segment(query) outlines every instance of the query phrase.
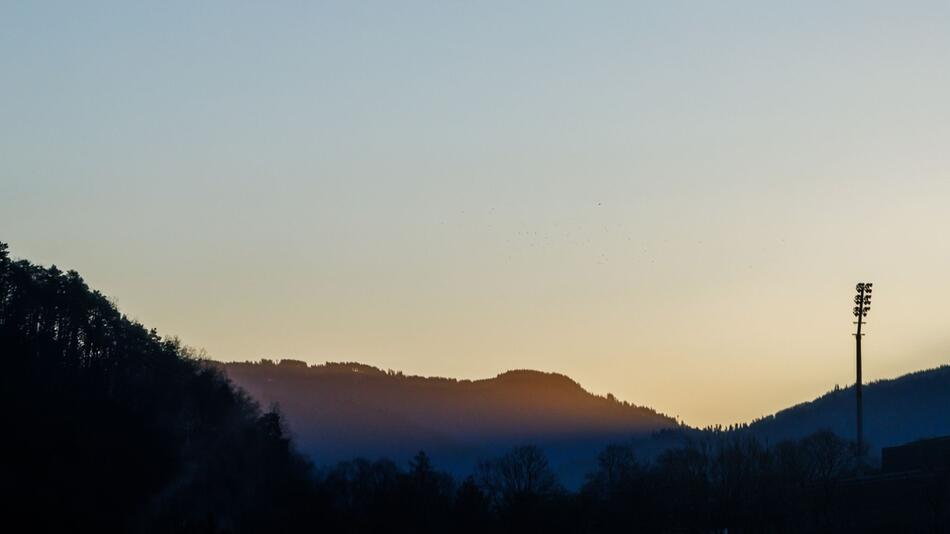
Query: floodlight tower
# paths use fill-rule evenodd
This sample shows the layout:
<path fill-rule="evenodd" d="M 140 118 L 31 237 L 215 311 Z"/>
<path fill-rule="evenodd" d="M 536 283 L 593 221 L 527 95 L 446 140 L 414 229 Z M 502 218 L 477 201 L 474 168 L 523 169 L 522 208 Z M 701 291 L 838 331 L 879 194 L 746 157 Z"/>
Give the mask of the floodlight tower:
<path fill-rule="evenodd" d="M 861 339 L 864 335 L 861 331 L 864 317 L 866 317 L 870 309 L 872 287 L 873 283 L 858 283 L 856 286 L 856 294 L 854 298 L 855 305 L 852 312 L 857 319 L 855 323 L 857 326 L 855 335 L 856 343 L 856 426 L 857 452 L 859 456 L 863 456 L 863 417 L 862 394 L 862 370 L 861 347 Z"/>

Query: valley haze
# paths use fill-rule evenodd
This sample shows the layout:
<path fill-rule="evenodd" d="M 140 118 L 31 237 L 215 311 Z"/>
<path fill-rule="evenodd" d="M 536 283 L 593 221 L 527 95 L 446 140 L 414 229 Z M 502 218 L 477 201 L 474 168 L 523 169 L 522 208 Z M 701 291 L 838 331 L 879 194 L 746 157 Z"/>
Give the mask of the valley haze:
<path fill-rule="evenodd" d="M 854 387 L 838 388 L 810 402 L 805 402 L 743 424 L 696 428 L 650 409 L 606 396 L 593 395 L 565 375 L 527 370 L 512 370 L 488 379 L 474 380 L 412 376 L 355 362 L 331 362 L 314 366 L 298 360 L 219 363 L 230 379 L 262 404 L 276 408 L 283 415 L 299 449 L 321 466 L 358 457 L 373 458 L 386 457 L 406 461 L 422 449 L 440 466 L 460 476 L 473 472 L 480 460 L 488 459 L 514 446 L 529 444 L 541 446 L 551 459 L 554 468 L 569 487 L 579 487 L 596 464 L 598 452 L 610 444 L 633 443 L 645 461 L 664 450 L 724 430 L 749 434 L 770 443 L 801 438 L 819 430 L 830 430 L 848 438 L 854 434 Z M 872 383 L 865 386 L 866 431 L 872 457 L 879 457 L 881 448 L 950 433 L 950 365 Z"/>

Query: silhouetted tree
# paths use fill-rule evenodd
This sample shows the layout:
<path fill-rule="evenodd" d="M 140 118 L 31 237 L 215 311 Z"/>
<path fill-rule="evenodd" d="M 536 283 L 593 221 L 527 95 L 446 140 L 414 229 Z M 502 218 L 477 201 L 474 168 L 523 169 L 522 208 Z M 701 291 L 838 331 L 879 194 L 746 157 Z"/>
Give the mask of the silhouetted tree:
<path fill-rule="evenodd" d="M 453 516 L 459 532 L 488 532 L 493 519 L 490 507 L 490 500 L 475 480 L 473 476 L 469 476 L 462 482 L 457 491 L 455 499 Z"/>
<path fill-rule="evenodd" d="M 452 478 L 445 473 L 436 470 L 432 465 L 431 461 L 424 451 L 420 451 L 410 462 L 410 467 L 405 479 L 406 481 L 404 495 L 406 502 L 405 507 L 410 515 L 410 528 L 416 532 L 438 532 L 448 520 L 454 494 L 454 484 Z"/>
<path fill-rule="evenodd" d="M 501 457 L 481 463 L 479 467 L 481 484 L 496 504 L 511 503 L 550 497 L 561 491 L 556 476 L 549 466 L 547 459 L 541 449 L 535 446 L 519 446 Z"/>
<path fill-rule="evenodd" d="M 511 529 L 540 529 L 543 525 L 550 524 L 557 511 L 553 504 L 563 493 L 563 489 L 560 485 L 544 454 L 540 448 L 531 445 L 517 447 L 500 457 L 482 462 L 478 466 L 479 483 L 489 498 L 504 524 Z"/>
<path fill-rule="evenodd" d="M 598 455 L 597 470 L 587 475 L 587 481 L 581 490 L 580 497 L 585 500 L 590 527 L 597 532 L 628 532 L 632 525 L 646 529 L 657 524 L 657 507 L 651 491 L 653 484 L 648 469 L 637 460 L 634 446 L 630 444 L 614 444 L 607 447 Z"/>

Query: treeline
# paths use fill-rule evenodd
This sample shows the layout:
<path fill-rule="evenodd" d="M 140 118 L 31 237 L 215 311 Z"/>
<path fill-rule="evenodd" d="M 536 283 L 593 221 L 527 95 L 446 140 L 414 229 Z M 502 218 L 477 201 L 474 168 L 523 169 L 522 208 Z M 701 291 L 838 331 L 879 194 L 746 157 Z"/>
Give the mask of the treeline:
<path fill-rule="evenodd" d="M 613 445 L 600 452 L 597 468 L 578 492 L 564 490 L 539 447 L 517 447 L 501 457 L 480 463 L 474 475 L 459 481 L 433 468 L 424 452 L 419 453 L 404 471 L 387 459 L 346 461 L 319 475 L 316 482 L 330 501 L 333 530 L 348 532 L 554 532 L 577 533 L 642 532 L 754 532 L 823 532 L 862 531 L 867 530 L 844 482 L 859 474 L 859 465 L 851 445 L 830 432 L 820 432 L 797 441 L 788 441 L 769 448 L 750 436 L 720 434 L 666 451 L 649 463 L 639 460 L 632 444 Z M 906 516 L 896 515 L 894 522 L 906 525 Z"/>
<path fill-rule="evenodd" d="M 742 432 L 706 432 L 645 462 L 630 444 L 611 445 L 599 454 L 598 465 L 578 492 L 565 491 L 540 448 L 520 446 L 499 457 L 482 461 L 472 475 L 459 481 L 436 468 L 422 452 L 404 467 L 387 460 L 356 459 L 318 470 L 296 453 L 277 413 L 265 411 L 175 339 L 166 339 L 122 315 L 103 295 L 89 289 L 78 274 L 12 260 L 0 242 L 0 399 L 3 409 L 3 435 L 0 441 L 0 505 L 5 523 L 31 532 L 440 532 L 764 532 L 870 531 L 861 519 L 869 508 L 883 510 L 880 501 L 855 500 L 855 475 L 867 475 L 850 444 L 828 431 L 769 446 Z M 901 505 L 876 517 L 873 526 L 898 531 L 946 528 L 947 477 L 929 479 L 924 496 L 883 494 Z"/>
<path fill-rule="evenodd" d="M 358 362 L 327 362 L 320 364 L 309 364 L 301 360 L 289 358 L 263 358 L 257 361 L 235 362 L 225 365 L 232 367 L 258 367 L 263 370 L 278 370 L 303 376 L 308 375 L 347 375 L 360 374 L 368 376 L 388 377 L 402 380 L 429 383 L 442 383 L 470 385 L 475 382 L 486 382 L 492 379 L 476 380 L 434 376 L 406 375 L 402 371 L 390 369 L 383 370 L 376 367 Z M 512 369 L 495 377 L 495 380 L 520 376 L 526 376 L 533 380 L 544 379 L 554 382 L 567 382 L 573 389 L 582 390 L 580 384 L 566 376 L 556 373 L 548 373 L 526 369 Z M 635 408 L 650 414 L 665 417 L 652 408 L 645 406 L 638 406 L 627 401 L 616 398 L 611 392 L 604 395 L 590 395 L 627 408 Z"/>

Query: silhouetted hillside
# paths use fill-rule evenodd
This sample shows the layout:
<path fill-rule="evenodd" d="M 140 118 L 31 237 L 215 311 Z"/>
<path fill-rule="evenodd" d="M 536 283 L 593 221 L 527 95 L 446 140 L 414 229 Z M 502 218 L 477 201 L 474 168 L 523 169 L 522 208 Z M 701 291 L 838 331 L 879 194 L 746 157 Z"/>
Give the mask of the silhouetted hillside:
<path fill-rule="evenodd" d="M 230 378 L 264 404 L 278 404 L 302 450 L 321 463 L 335 461 L 355 455 L 406 458 L 423 448 L 441 463 L 459 473 L 468 471 L 478 458 L 521 443 L 541 444 L 566 483 L 572 487 L 592 464 L 594 454 L 607 443 L 635 438 L 641 455 L 650 457 L 703 435 L 703 430 L 678 425 L 675 421 L 652 410 L 589 394 L 567 376 L 525 370 L 509 371 L 491 379 L 471 381 L 429 377 L 407 376 L 357 363 L 334 363 L 312 366 L 296 360 L 255 362 L 224 364 Z M 950 367 L 946 366 L 865 385 L 865 433 L 873 457 L 881 448 L 927 437 L 950 434 Z M 854 389 L 850 386 L 731 430 L 754 433 L 757 437 L 773 443 L 786 439 L 799 439 L 820 430 L 830 430 L 842 436 L 854 435 Z"/>
<path fill-rule="evenodd" d="M 303 519 L 316 503 L 307 462 L 293 452 L 278 415 L 263 412 L 244 394 L 234 389 L 218 370 L 195 359 L 177 340 L 160 338 L 156 332 L 124 317 L 101 293 L 89 289 L 78 274 L 9 259 L 5 243 L 0 243 L 0 401 L 3 407 L 3 437 L 0 443 L 0 499 L 5 525 L 32 532 L 220 532 L 276 531 Z"/>
<path fill-rule="evenodd" d="M 407 376 L 356 363 L 331 363 L 313 366 L 292 359 L 276 363 L 266 360 L 256 363 L 226 363 L 227 376 L 264 404 L 278 403 L 300 448 L 321 463 L 357 456 L 407 458 L 422 448 L 436 461 L 459 472 L 470 471 L 477 459 L 515 445 L 530 443 L 541 445 L 551 457 L 558 471 L 571 482 L 579 482 L 584 471 L 593 465 L 596 454 L 605 444 L 677 425 L 675 421 L 650 409 L 591 394 L 565 375 L 524 370 L 510 371 L 487 380 L 463 380 Z"/>
<path fill-rule="evenodd" d="M 847 439 L 811 428 L 848 421 L 854 398 L 843 390 L 740 429 L 691 430 L 654 411 L 590 394 L 564 375 L 512 370 L 489 380 L 463 381 L 405 376 L 350 362 L 310 367 L 302 363 L 214 364 L 199 360 L 176 340 L 165 339 L 120 314 L 104 296 L 87 288 L 78 274 L 11 260 L 0 242 L 0 397 L 4 410 L 0 457 L 0 513 L 11 528 L 31 532 L 338 532 L 343 533 L 544 532 L 549 533 L 684 532 L 944 532 L 950 521 L 950 476 L 945 459 L 946 439 L 916 443 L 890 453 L 892 461 L 881 470 L 865 464 Z M 945 431 L 948 367 L 868 386 L 869 413 L 885 440 Z M 221 366 L 265 400 L 282 402 L 305 444 L 325 462 L 331 453 L 348 460 L 316 470 L 293 450 L 278 414 L 264 412 L 223 376 Z M 421 450 L 405 460 L 352 458 L 374 452 L 391 455 L 416 447 L 437 450 L 458 462 L 480 460 L 455 478 Z M 661 429 L 642 441 L 659 451 L 648 460 L 630 437 Z M 808 433 L 800 439 L 762 440 L 754 433 Z M 574 474 L 593 457 L 580 485 Z"/>
<path fill-rule="evenodd" d="M 950 366 L 942 366 L 938 368 L 916 372 L 892 379 L 873 382 L 864 387 L 864 426 L 865 438 L 874 456 L 878 455 L 881 447 L 893 446 L 913 440 L 950 434 Z M 855 392 L 852 386 L 834 390 L 810 402 L 800 404 L 754 422 L 748 428 L 757 435 L 773 442 L 788 438 L 798 438 L 820 429 L 828 429 L 843 437 L 853 438 L 855 431 Z"/>

